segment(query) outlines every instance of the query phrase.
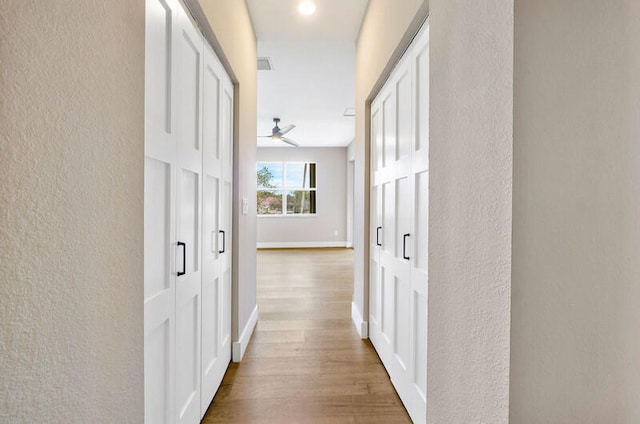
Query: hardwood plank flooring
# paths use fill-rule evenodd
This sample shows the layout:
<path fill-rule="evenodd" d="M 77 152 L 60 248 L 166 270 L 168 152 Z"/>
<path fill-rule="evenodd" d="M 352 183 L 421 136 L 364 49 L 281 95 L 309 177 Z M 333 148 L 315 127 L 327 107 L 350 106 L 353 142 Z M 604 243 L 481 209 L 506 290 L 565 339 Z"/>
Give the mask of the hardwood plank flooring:
<path fill-rule="evenodd" d="M 231 364 L 215 397 L 202 422 L 206 424 L 219 423 L 386 423 L 411 423 L 410 419 L 395 391 L 383 366 L 369 341 L 360 339 L 351 321 L 351 299 L 353 287 L 353 253 L 347 249 L 288 249 L 284 250 L 258 250 L 258 263 L 257 300 L 260 318 L 243 360 L 240 364 Z"/>

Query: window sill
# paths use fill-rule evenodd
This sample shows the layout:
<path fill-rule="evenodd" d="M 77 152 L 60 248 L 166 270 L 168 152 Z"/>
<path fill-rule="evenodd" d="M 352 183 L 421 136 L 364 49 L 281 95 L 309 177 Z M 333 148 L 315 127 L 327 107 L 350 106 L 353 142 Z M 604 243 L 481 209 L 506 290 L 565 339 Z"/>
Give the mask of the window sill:
<path fill-rule="evenodd" d="M 315 214 L 284 214 L 286 215 L 280 214 L 266 214 L 262 215 L 258 214 L 256 218 L 265 218 L 269 219 L 278 218 L 312 218 L 317 217 L 317 213 Z"/>

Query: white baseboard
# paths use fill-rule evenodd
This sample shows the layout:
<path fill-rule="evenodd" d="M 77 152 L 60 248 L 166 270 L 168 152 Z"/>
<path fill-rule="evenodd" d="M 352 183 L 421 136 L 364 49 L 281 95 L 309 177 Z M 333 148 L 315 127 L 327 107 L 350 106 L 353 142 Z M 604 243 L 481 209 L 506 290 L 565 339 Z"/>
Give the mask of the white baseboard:
<path fill-rule="evenodd" d="M 364 339 L 368 338 L 368 322 L 364 321 L 359 310 L 354 302 L 352 302 L 352 320 L 357 331 L 360 337 L 360 338 Z"/>
<path fill-rule="evenodd" d="M 343 247 L 347 247 L 347 241 L 338 241 L 336 242 L 267 242 L 257 243 L 257 249 L 280 248 L 324 248 Z"/>
<path fill-rule="evenodd" d="M 232 352 L 232 362 L 240 362 L 242 359 L 254 330 L 258 320 L 258 306 L 256 305 L 249 319 L 240 336 L 239 341 L 233 343 Z"/>

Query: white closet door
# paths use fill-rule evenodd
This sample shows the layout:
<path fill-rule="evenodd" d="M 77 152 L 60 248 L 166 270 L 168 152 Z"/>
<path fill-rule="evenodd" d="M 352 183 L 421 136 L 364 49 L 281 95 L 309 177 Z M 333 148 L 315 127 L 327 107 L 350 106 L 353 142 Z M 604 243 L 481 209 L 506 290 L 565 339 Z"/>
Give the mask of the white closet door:
<path fill-rule="evenodd" d="M 388 92 L 382 103 L 384 132 L 383 137 L 383 166 L 381 182 L 382 188 L 381 205 L 383 233 L 383 244 L 380 256 L 382 296 L 381 300 L 382 318 L 382 337 L 381 357 L 398 391 L 403 391 L 409 358 L 410 330 L 409 315 L 410 271 L 408 246 L 411 232 L 410 213 L 410 189 L 409 168 L 411 137 L 412 82 L 409 61 L 404 58 L 397 67 L 388 84 Z"/>
<path fill-rule="evenodd" d="M 177 168 L 177 248 L 176 314 L 176 423 L 198 423 L 200 418 L 201 316 L 201 212 L 202 168 L 201 105 L 203 54 L 203 39 L 191 23 L 184 11 L 180 7 L 178 15 L 178 29 L 176 51 L 180 55 L 177 62 L 176 95 L 176 116 L 178 133 Z"/>
<path fill-rule="evenodd" d="M 382 113 L 380 109 L 380 102 L 373 102 L 371 110 L 371 179 L 372 181 L 370 193 L 370 266 L 369 279 L 370 283 L 369 288 L 369 335 L 372 339 L 379 336 L 381 332 L 380 283 L 380 253 L 382 245 L 383 233 L 381 206 L 381 189 L 379 172 L 381 167 L 382 137 L 382 122 L 381 124 Z"/>
<path fill-rule="evenodd" d="M 410 303 L 411 341 L 411 360 L 408 367 L 408 382 L 407 399 L 408 409 L 415 422 L 426 422 L 427 349 L 428 250 L 429 200 L 429 88 L 429 35 L 427 22 L 423 27 L 414 42 L 411 56 L 414 85 L 414 135 L 410 169 L 412 210 L 411 257 L 410 263 L 411 269 Z"/>
<path fill-rule="evenodd" d="M 146 31 L 145 126 L 145 169 L 144 232 L 145 236 L 144 269 L 144 315 L 145 337 L 144 362 L 145 388 L 145 420 L 146 424 L 173 423 L 175 414 L 175 301 L 176 265 L 175 261 L 176 231 L 175 221 L 176 207 L 176 144 L 174 111 L 172 99 L 174 94 L 172 45 L 176 35 L 176 17 L 179 6 L 175 0 L 146 0 Z"/>
<path fill-rule="evenodd" d="M 379 188 L 382 242 L 380 250 L 379 289 L 379 298 L 377 307 L 380 311 L 379 331 L 372 331 L 371 339 L 394 385 L 407 409 L 407 377 L 411 336 L 409 303 L 410 289 L 410 255 L 408 249 L 411 235 L 410 220 L 411 191 L 408 165 L 411 158 L 407 146 L 411 144 L 411 115 L 412 101 L 411 94 L 412 82 L 410 62 L 403 57 L 381 93 L 380 107 L 382 127 L 381 155 L 382 159 L 377 181 Z"/>
<path fill-rule="evenodd" d="M 204 58 L 203 125 L 203 265 L 202 288 L 202 386 L 201 417 L 205 414 L 222 380 L 231 358 L 231 348 L 223 339 L 229 335 L 223 325 L 230 320 L 224 315 L 230 312 L 226 306 L 229 299 L 225 299 L 220 250 L 222 249 L 220 233 L 222 227 L 224 203 L 223 198 L 223 159 L 224 152 L 222 104 L 226 74 L 211 48 L 205 44 Z"/>
<path fill-rule="evenodd" d="M 145 423 L 199 423 L 220 384 L 231 358 L 231 248 L 231 213 L 233 89 L 229 78 L 214 54 L 177 0 L 147 0 L 146 16 L 145 161 Z"/>
<path fill-rule="evenodd" d="M 424 422 L 426 418 L 426 346 L 427 332 L 426 321 L 428 221 L 428 44 L 424 39 L 427 31 L 426 26 L 395 68 L 387 82 L 373 103 L 371 123 L 372 161 L 370 293 L 370 337 L 398 393 L 414 422 Z"/>
<path fill-rule="evenodd" d="M 231 307 L 232 285 L 232 251 L 233 235 L 232 231 L 233 179 L 233 123 L 234 117 L 233 113 L 234 97 L 233 86 L 229 77 L 225 75 L 223 82 L 221 123 L 222 127 L 222 164 L 223 176 L 221 182 L 220 234 L 221 239 L 219 243 L 220 265 L 220 275 L 222 280 L 220 309 L 221 313 L 221 349 L 230 354 L 231 350 Z"/>

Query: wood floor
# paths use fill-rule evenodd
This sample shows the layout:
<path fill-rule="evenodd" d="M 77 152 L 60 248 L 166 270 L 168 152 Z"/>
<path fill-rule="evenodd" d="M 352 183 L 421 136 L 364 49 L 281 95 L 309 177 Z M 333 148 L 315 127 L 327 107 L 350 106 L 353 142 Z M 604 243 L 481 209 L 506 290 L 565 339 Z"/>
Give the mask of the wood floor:
<path fill-rule="evenodd" d="M 254 335 L 240 364 L 231 364 L 219 390 L 202 423 L 411 423 L 409 418 L 370 342 L 359 339 L 351 320 L 351 301 L 353 281 L 353 255 L 350 249 L 288 249 L 284 250 L 258 250 L 257 300 L 260 318 Z"/>

